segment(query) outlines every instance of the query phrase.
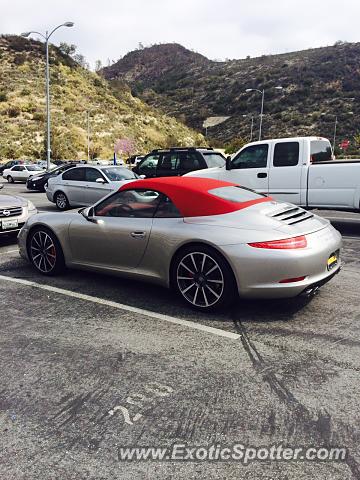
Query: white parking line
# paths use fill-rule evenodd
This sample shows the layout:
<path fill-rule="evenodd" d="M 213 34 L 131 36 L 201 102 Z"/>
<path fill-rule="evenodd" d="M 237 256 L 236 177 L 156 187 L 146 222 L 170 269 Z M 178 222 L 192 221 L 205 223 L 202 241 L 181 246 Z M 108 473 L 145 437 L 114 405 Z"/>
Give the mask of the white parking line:
<path fill-rule="evenodd" d="M 240 335 L 235 333 L 185 320 L 178 318 L 123 304 L 71 291 L 56 287 L 40 284 L 35 282 L 3 275 L 0 275 L 0 280 L 7 281 L 56 293 L 83 300 L 88 301 L 102 305 L 104 305 L 153 318 L 194 329 L 235 340 L 239 339 Z"/>

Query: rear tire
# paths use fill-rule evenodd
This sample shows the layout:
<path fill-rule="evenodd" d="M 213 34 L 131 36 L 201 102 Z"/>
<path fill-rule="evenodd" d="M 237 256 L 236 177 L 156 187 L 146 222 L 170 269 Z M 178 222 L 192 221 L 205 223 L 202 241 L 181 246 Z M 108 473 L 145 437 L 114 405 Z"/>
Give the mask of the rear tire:
<path fill-rule="evenodd" d="M 14 180 L 12 176 L 10 175 L 8 175 L 7 178 L 8 183 L 14 183 Z"/>
<path fill-rule="evenodd" d="M 218 309 L 229 305 L 235 300 L 236 294 L 236 281 L 231 268 L 228 263 L 221 254 L 214 249 L 205 245 L 191 245 L 180 250 L 176 255 L 172 264 L 171 279 L 172 285 L 179 296 L 189 305 L 193 308 L 204 312 Z"/>
<path fill-rule="evenodd" d="M 50 230 L 45 227 L 38 227 L 30 232 L 28 240 L 28 254 L 31 262 L 38 272 L 44 275 L 51 276 L 57 275 L 65 270 L 65 262 L 63 252 L 60 244 L 55 234 Z"/>
<path fill-rule="evenodd" d="M 63 192 L 57 192 L 54 197 L 55 203 L 58 209 L 62 211 L 69 209 L 70 205 L 68 200 L 66 196 Z"/>

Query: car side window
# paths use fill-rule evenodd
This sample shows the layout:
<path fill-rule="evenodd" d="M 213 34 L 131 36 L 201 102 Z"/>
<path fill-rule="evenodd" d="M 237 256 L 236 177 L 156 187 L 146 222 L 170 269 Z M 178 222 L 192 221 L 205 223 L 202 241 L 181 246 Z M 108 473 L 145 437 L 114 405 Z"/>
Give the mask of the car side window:
<path fill-rule="evenodd" d="M 153 154 L 155 155 L 150 155 L 145 158 L 143 162 L 139 165 L 139 174 L 145 174 L 145 175 L 156 171 L 157 166 L 159 158 L 159 154 Z"/>
<path fill-rule="evenodd" d="M 274 167 L 294 166 L 298 165 L 299 161 L 299 142 L 280 142 L 275 145 L 273 163 Z"/>
<path fill-rule="evenodd" d="M 163 195 L 161 199 L 157 209 L 154 216 L 156 218 L 181 218 L 182 216 L 180 212 L 175 205 L 169 198 L 169 197 Z"/>
<path fill-rule="evenodd" d="M 208 168 L 219 167 L 224 167 L 226 162 L 224 156 L 219 153 L 213 152 L 211 153 L 204 153 L 203 155 L 206 161 L 207 165 Z"/>
<path fill-rule="evenodd" d="M 85 171 L 85 177 L 86 181 L 91 182 L 97 182 L 95 181 L 99 178 L 101 178 L 105 180 L 101 172 L 98 170 L 94 168 L 86 168 Z"/>
<path fill-rule="evenodd" d="M 150 190 L 132 189 L 134 190 L 128 190 L 120 191 L 109 197 L 94 207 L 94 216 L 107 217 L 117 217 L 140 218 L 152 218 L 156 211 L 162 195 L 157 192 Z"/>
<path fill-rule="evenodd" d="M 24 169 L 19 166 L 14 166 L 13 168 L 12 166 L 12 171 L 23 171 L 21 170 Z"/>
<path fill-rule="evenodd" d="M 168 171 L 173 172 L 179 170 L 179 166 L 178 157 L 177 153 L 173 152 L 169 153 L 164 153 L 161 158 L 159 162 L 158 169 L 156 170 L 161 171 Z"/>
<path fill-rule="evenodd" d="M 197 170 L 202 168 L 201 163 L 201 162 L 198 157 L 198 155 L 194 152 L 178 152 L 178 157 L 179 169 L 183 171 L 188 171 Z"/>
<path fill-rule="evenodd" d="M 85 181 L 85 169 L 83 168 L 72 168 L 74 169 L 70 169 L 63 173 L 62 178 L 63 180 L 76 181 Z"/>
<path fill-rule="evenodd" d="M 234 169 L 261 168 L 267 168 L 268 146 L 266 143 L 261 145 L 252 145 L 239 152 L 232 161 L 231 168 Z"/>

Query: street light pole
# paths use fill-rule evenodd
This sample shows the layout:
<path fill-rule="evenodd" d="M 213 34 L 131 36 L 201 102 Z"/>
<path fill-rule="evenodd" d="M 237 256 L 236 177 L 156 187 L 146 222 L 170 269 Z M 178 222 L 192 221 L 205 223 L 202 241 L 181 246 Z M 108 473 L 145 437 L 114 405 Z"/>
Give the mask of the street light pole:
<path fill-rule="evenodd" d="M 259 142 L 261 139 L 262 127 L 263 117 L 264 101 L 264 97 L 265 91 L 263 88 L 262 93 L 261 109 L 260 116 L 259 134 Z"/>
<path fill-rule="evenodd" d="M 22 33 L 21 36 L 28 37 L 32 34 L 36 34 L 41 36 L 45 40 L 46 60 L 45 74 L 46 80 L 46 107 L 47 129 L 46 135 L 47 141 L 47 170 L 50 170 L 51 156 L 51 134 L 50 101 L 50 89 L 49 66 L 49 40 L 55 31 L 61 27 L 73 27 L 74 23 L 72 22 L 66 22 L 60 25 L 59 25 L 52 30 L 50 34 L 46 30 L 45 35 L 39 32 L 33 31 Z"/>
<path fill-rule="evenodd" d="M 255 91 L 261 94 L 262 95 L 261 106 L 260 116 L 259 133 L 259 141 L 261 140 L 262 130 L 263 115 L 264 107 L 264 101 L 265 89 L 262 90 L 249 88 L 245 90 L 247 94 L 248 93 L 254 91 Z M 273 87 L 278 90 L 282 90 L 284 88 L 281 86 L 280 86 Z"/>
<path fill-rule="evenodd" d="M 336 139 L 337 127 L 337 114 L 335 117 L 334 129 L 333 144 L 333 152 L 335 152 Z"/>
<path fill-rule="evenodd" d="M 46 106 L 47 128 L 47 170 L 50 170 L 51 156 L 51 129 L 50 120 L 51 122 L 50 115 L 50 91 L 49 68 L 49 40 L 48 31 L 46 31 L 46 39 L 45 43 L 46 49 Z"/>
<path fill-rule="evenodd" d="M 90 111 L 87 111 L 87 157 L 88 163 L 90 160 Z"/>
<path fill-rule="evenodd" d="M 251 119 L 250 135 L 250 142 L 252 141 L 253 133 L 253 131 L 254 117 L 252 114 Z M 248 116 L 248 115 L 245 114 L 241 116 L 245 117 L 244 118 Z"/>

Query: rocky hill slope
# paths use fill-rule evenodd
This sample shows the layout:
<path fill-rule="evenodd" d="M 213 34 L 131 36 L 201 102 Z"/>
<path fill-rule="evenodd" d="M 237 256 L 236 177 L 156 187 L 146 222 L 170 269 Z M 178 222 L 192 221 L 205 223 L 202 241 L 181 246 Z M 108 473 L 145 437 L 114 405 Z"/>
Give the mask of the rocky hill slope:
<path fill-rule="evenodd" d="M 86 158 L 87 150 L 87 117 L 89 112 L 91 139 L 91 153 L 93 157 L 112 158 L 115 139 L 128 138 L 135 140 L 137 152 L 146 152 L 155 147 L 161 147 L 173 144 L 193 145 L 204 143 L 203 137 L 167 115 L 160 113 L 131 94 L 130 88 L 122 82 L 116 82 L 116 93 L 103 78 L 80 67 L 76 62 L 52 45 L 50 53 L 52 141 L 53 158 L 75 159 Z M 0 36 L 0 159 L 17 158 L 41 159 L 45 156 L 44 136 L 45 124 L 44 44 L 16 36 Z"/>
<path fill-rule="evenodd" d="M 218 62 L 209 60 L 176 44 L 157 45 L 130 53 L 109 68 L 104 68 L 102 74 L 111 81 L 125 81 L 132 87 L 132 92 L 150 105 L 158 108 L 195 128 L 200 129 L 205 118 L 212 116 L 229 116 L 228 121 L 209 129 L 209 135 L 222 142 L 230 141 L 237 137 L 249 138 L 251 117 L 254 116 L 255 138 L 258 133 L 259 116 L 261 97 L 257 92 L 245 93 L 246 88 L 265 89 L 265 100 L 263 133 L 265 137 L 301 135 L 323 135 L 332 139 L 336 115 L 338 122 L 338 140 L 346 137 L 352 139 L 360 130 L 360 43 L 351 44 L 339 42 L 333 46 L 284 54 Z M 276 90 L 275 86 L 282 86 L 284 90 Z"/>

